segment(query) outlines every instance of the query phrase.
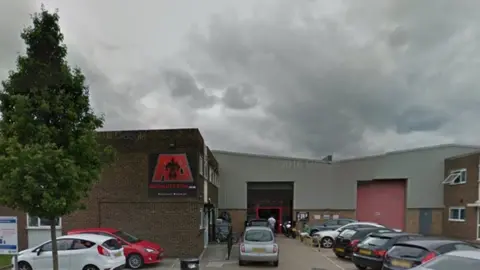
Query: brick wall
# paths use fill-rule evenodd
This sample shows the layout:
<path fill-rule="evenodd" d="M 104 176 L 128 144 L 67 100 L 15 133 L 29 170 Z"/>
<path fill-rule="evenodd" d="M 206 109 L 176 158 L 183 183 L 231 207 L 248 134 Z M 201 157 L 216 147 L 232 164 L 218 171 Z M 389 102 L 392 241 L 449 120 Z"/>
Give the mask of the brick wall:
<path fill-rule="evenodd" d="M 446 236 L 462 239 L 473 240 L 477 238 L 477 215 L 475 207 L 467 207 L 467 204 L 472 203 L 479 199 L 478 194 L 479 177 L 478 172 L 479 159 L 480 155 L 478 152 L 473 154 L 450 158 L 445 160 L 445 178 L 449 175 L 451 170 L 466 169 L 467 181 L 465 184 L 453 185 L 444 185 L 444 200 L 445 208 L 443 214 L 443 231 Z M 453 221 L 449 221 L 449 207 L 466 207 L 466 220 L 463 222 Z"/>

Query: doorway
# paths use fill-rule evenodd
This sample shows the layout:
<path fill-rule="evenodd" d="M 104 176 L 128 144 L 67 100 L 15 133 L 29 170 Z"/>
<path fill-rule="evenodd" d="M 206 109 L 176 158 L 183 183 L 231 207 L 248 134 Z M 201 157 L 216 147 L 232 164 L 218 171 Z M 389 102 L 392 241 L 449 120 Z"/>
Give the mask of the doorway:
<path fill-rule="evenodd" d="M 273 216 L 277 222 L 276 223 L 276 231 L 279 232 L 281 231 L 281 227 L 280 223 L 281 223 L 282 212 L 282 208 L 280 207 L 257 207 L 256 210 L 256 218 L 259 219 L 267 219 Z"/>

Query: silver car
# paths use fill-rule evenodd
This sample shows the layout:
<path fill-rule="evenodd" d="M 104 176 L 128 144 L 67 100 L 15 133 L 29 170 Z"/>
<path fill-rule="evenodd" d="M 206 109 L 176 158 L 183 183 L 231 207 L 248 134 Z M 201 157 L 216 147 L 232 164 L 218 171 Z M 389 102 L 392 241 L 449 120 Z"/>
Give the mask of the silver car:
<path fill-rule="evenodd" d="M 239 265 L 244 265 L 248 262 L 268 262 L 273 264 L 276 268 L 279 264 L 279 248 L 275 241 L 275 237 L 271 229 L 267 227 L 248 227 L 245 231 L 242 241 L 240 245 L 239 258 Z"/>
<path fill-rule="evenodd" d="M 447 253 L 432 260 L 426 263 L 411 269 L 412 270 L 475 270 L 480 270 L 480 251 L 465 250 L 463 251 L 455 251 Z"/>

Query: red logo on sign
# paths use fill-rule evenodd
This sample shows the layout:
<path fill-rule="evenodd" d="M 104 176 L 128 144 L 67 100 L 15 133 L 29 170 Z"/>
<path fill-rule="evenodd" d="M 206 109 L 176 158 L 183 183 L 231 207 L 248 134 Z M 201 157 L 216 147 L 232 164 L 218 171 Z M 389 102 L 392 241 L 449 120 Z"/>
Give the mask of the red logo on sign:
<path fill-rule="evenodd" d="M 188 161 L 186 154 L 160 154 L 157 159 L 156 165 L 152 179 L 152 183 L 170 183 L 179 182 L 184 183 L 193 182 L 193 178 Z"/>

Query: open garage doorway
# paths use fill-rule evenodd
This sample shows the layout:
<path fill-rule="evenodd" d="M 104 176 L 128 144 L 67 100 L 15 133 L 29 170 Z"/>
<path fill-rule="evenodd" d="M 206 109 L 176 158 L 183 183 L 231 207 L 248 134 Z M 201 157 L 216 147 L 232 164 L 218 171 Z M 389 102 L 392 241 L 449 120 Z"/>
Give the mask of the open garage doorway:
<path fill-rule="evenodd" d="M 247 220 L 258 218 L 263 218 L 267 219 L 272 215 L 277 221 L 277 232 L 281 232 L 281 223 L 288 221 L 293 221 L 293 202 L 294 186 L 293 182 L 247 182 Z"/>

